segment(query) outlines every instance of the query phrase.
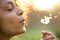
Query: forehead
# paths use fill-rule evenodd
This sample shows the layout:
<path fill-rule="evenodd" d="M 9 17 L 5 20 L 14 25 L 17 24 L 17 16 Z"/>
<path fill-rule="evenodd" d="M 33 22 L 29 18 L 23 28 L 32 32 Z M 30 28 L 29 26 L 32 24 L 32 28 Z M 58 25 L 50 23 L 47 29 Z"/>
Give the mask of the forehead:
<path fill-rule="evenodd" d="M 3 5 L 8 2 L 14 2 L 14 0 L 0 0 L 0 5 Z"/>
<path fill-rule="evenodd" d="M 13 2 L 15 0 L 0 0 L 0 2 L 9 2 L 7 1 Z"/>

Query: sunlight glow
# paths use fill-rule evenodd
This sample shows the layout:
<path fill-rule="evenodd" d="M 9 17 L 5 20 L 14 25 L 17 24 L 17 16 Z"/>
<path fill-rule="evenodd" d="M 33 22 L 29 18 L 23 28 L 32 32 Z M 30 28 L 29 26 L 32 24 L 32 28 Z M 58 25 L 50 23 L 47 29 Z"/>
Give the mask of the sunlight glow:
<path fill-rule="evenodd" d="M 33 4 L 33 6 L 37 9 L 42 10 L 46 10 L 52 7 L 58 3 L 58 0 L 32 0 Z"/>
<path fill-rule="evenodd" d="M 27 24 L 28 24 L 28 20 L 27 22 L 28 18 L 28 14 L 32 11 L 30 10 L 31 8 L 31 0 L 16 0 L 16 4 L 18 5 L 20 9 L 22 9 L 24 13 L 23 14 L 23 15 L 25 19 Z"/>

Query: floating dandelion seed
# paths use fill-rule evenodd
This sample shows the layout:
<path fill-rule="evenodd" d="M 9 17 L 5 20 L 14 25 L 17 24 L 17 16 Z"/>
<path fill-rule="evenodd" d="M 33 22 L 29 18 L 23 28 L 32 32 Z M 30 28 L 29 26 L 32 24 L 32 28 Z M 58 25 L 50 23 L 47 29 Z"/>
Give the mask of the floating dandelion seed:
<path fill-rule="evenodd" d="M 57 18 L 57 16 L 54 16 L 54 18 Z"/>
<path fill-rule="evenodd" d="M 44 24 L 46 24 L 50 23 L 50 19 L 52 19 L 52 17 L 43 16 L 45 17 L 41 19 L 40 22 Z M 43 26 L 43 30 L 46 30 L 46 28 L 47 27 Z"/>
<path fill-rule="evenodd" d="M 49 18 L 48 16 L 44 16 L 44 18 L 41 18 L 40 22 L 43 23 L 41 24 L 46 24 L 50 23 L 50 19 L 52 19 L 52 14 L 49 14 Z M 45 25 L 43 26 L 43 30 L 47 30 L 46 29 Z M 57 18 L 59 16 L 54 16 L 54 18 Z"/>
<path fill-rule="evenodd" d="M 52 19 L 52 17 L 50 17 L 44 16 L 44 20 L 42 17 L 41 21 L 40 19 L 41 23 L 46 24 L 50 23 L 50 19 Z"/>
<path fill-rule="evenodd" d="M 52 16 L 52 14 L 49 14 L 49 16 Z"/>

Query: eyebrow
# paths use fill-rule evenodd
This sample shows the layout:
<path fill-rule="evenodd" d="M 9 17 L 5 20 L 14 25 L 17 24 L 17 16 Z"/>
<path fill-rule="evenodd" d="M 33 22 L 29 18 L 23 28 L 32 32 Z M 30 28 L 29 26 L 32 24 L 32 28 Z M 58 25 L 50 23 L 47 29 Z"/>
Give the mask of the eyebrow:
<path fill-rule="evenodd" d="M 13 2 L 6 2 L 12 5 L 13 8 Z"/>
<path fill-rule="evenodd" d="M 13 2 L 7 2 L 4 4 L 0 5 L 0 7 L 4 7 L 4 6 L 9 3 L 13 6 L 11 7 L 14 7 Z"/>

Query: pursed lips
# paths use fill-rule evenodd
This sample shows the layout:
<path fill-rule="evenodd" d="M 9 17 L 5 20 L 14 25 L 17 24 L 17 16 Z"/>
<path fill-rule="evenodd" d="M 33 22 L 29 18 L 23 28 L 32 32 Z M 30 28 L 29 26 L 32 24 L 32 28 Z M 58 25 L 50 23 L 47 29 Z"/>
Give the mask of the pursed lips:
<path fill-rule="evenodd" d="M 25 19 L 24 19 L 20 21 L 22 24 L 25 24 Z"/>

